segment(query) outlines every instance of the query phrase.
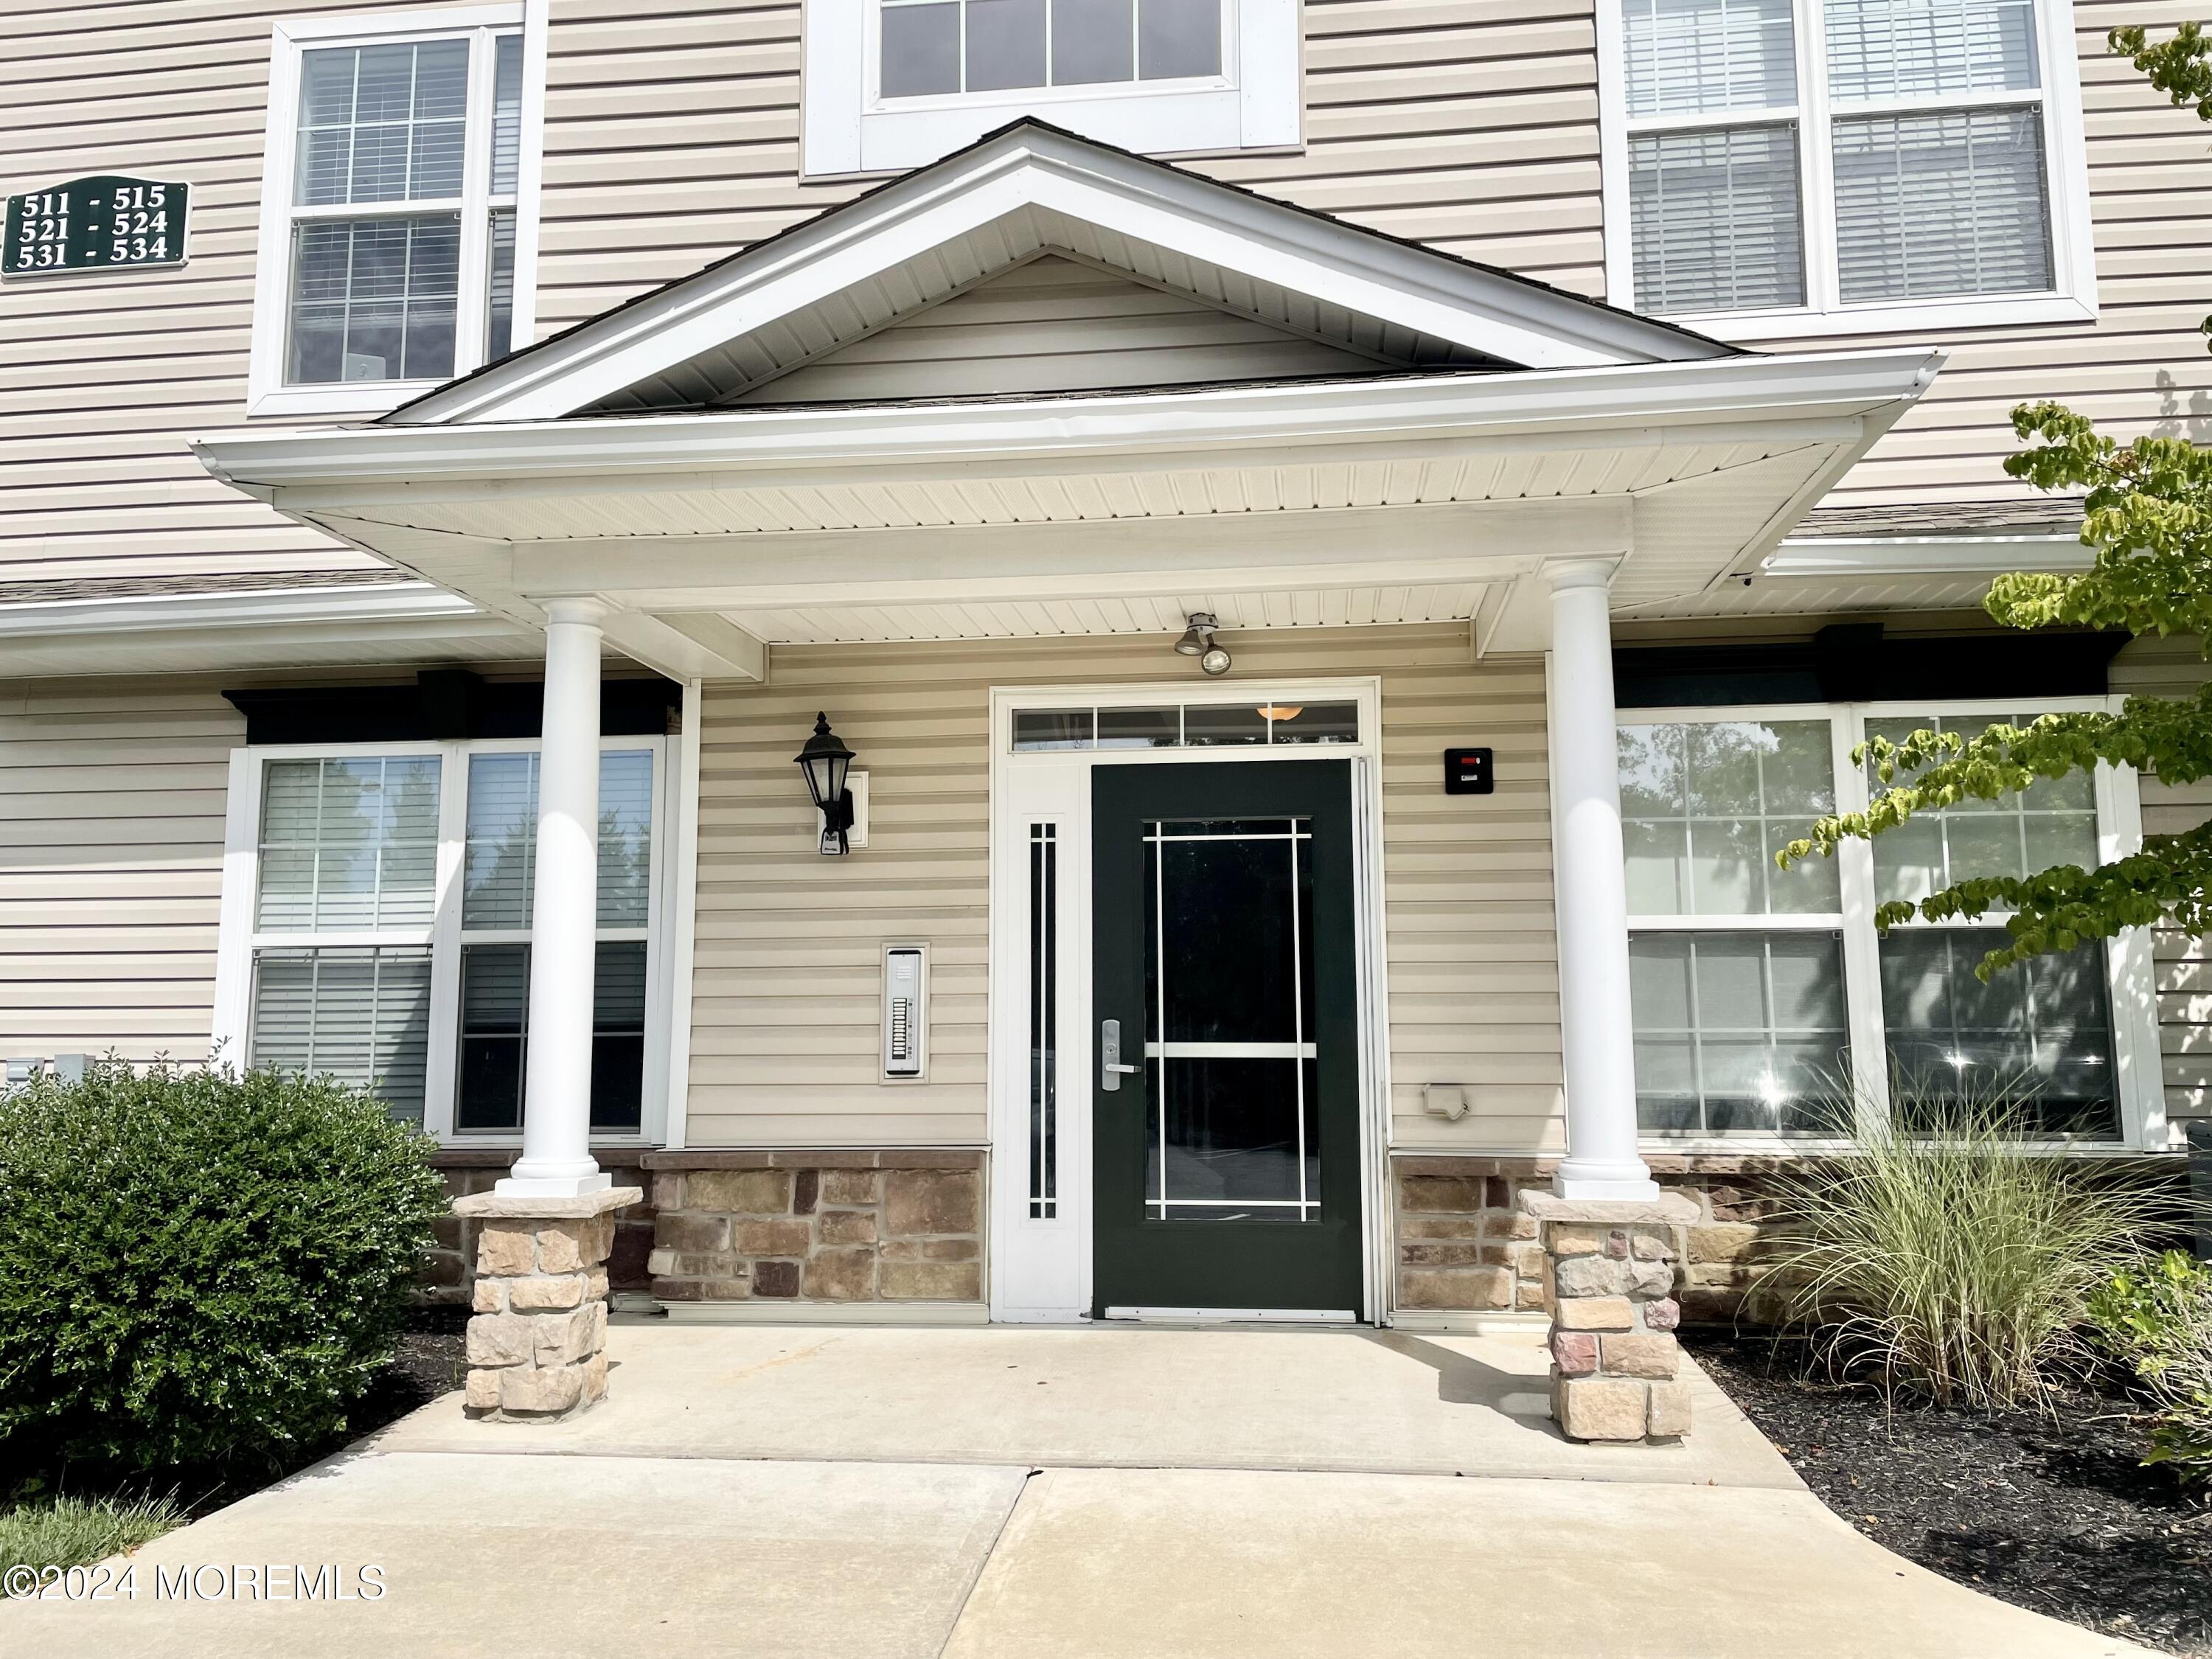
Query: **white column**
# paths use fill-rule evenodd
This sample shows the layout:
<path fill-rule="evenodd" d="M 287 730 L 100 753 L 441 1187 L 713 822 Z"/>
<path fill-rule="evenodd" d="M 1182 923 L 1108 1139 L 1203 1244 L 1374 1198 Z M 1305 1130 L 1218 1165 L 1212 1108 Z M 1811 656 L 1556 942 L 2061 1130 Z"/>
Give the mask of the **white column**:
<path fill-rule="evenodd" d="M 523 1153 L 498 1191 L 527 1196 L 574 1196 L 605 1189 L 611 1184 L 589 1152 L 597 902 L 602 604 L 587 599 L 550 601 L 534 876 Z"/>
<path fill-rule="evenodd" d="M 1569 1200 L 1652 1200 L 1658 1190 L 1638 1152 L 1622 836 L 1620 825 L 1609 610 L 1610 563 L 1575 560 L 1551 566 L 1552 647 L 1547 678 L 1555 897 L 1561 987 L 1568 1154 L 1553 1179 L 1556 1194 Z"/>

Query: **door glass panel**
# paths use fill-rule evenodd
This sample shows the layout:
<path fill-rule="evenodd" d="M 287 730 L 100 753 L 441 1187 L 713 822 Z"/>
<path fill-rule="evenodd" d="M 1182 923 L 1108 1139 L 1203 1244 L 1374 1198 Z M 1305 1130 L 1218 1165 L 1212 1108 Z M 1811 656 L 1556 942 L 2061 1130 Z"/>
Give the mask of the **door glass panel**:
<path fill-rule="evenodd" d="M 1317 1221 L 1320 1204 L 1310 823 L 1302 817 L 1254 820 L 1153 821 L 1146 825 L 1147 884 L 1152 914 L 1146 931 L 1146 1064 L 1151 1085 L 1146 1212 L 1152 1219 Z"/>

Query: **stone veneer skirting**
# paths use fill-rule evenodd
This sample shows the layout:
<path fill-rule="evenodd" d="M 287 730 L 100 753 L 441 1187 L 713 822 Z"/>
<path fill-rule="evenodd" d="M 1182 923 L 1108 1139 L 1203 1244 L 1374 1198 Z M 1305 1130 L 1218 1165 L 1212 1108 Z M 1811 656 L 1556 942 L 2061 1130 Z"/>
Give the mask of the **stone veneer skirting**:
<path fill-rule="evenodd" d="M 1520 1204 L 1522 1192 L 1547 1192 L 1557 1159 L 1408 1153 L 1392 1158 L 1392 1188 L 1395 1198 L 1396 1306 L 1407 1311 L 1528 1312 L 1547 1310 L 1543 1253 L 1534 1222 Z M 1784 1166 L 1802 1171 L 1806 1161 L 1763 1156 L 1647 1154 L 1655 1177 L 1665 1192 L 1689 1200 L 1695 1211 L 1678 1212 L 1674 1272 L 1681 1320 L 1693 1323 L 1730 1323 L 1747 1312 L 1747 1303 L 1771 1262 L 1765 1235 L 1772 1216 L 1772 1178 Z M 2186 1182 L 2186 1166 L 2176 1157 L 2105 1155 L 2095 1166 L 2118 1180 L 2179 1189 Z"/>
<path fill-rule="evenodd" d="M 652 1294 L 664 1302 L 979 1303 L 982 1300 L 982 1154 L 977 1151 L 672 1152 L 645 1155 L 656 1231 L 649 1263 Z"/>
<path fill-rule="evenodd" d="M 420 1300 L 440 1305 L 470 1304 L 477 1267 L 480 1218 L 447 1214 L 435 1223 L 435 1240 L 416 1291 Z M 631 1205 L 614 1216 L 611 1253 L 605 1263 L 611 1292 L 640 1297 L 650 1292 L 647 1258 L 653 1247 L 653 1211 L 648 1201 Z M 431 1162 L 444 1176 L 449 1200 L 490 1192 L 520 1155 L 517 1148 L 448 1147 L 434 1153 Z M 647 1188 L 649 1179 L 640 1162 L 643 1149 L 632 1146 L 620 1148 L 594 1147 L 592 1152 L 617 1188 Z"/>

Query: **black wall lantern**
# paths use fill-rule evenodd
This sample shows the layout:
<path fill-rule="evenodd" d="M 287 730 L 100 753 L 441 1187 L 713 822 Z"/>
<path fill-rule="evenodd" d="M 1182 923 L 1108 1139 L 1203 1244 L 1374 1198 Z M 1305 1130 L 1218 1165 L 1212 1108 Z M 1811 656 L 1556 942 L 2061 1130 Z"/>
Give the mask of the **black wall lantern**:
<path fill-rule="evenodd" d="M 854 803 L 846 783 L 854 753 L 832 732 L 825 713 L 818 713 L 815 731 L 794 760 L 802 769 L 812 802 L 823 815 L 823 823 L 819 850 L 823 856 L 841 856 L 849 853 L 848 832 L 854 821 Z"/>

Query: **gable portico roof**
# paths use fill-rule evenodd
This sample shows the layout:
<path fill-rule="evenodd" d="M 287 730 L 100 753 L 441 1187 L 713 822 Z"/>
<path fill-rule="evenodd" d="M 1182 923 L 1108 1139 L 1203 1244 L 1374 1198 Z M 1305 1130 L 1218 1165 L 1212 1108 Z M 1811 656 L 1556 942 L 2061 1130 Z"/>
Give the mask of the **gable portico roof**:
<path fill-rule="evenodd" d="M 1746 355 L 1692 331 L 1220 182 L 1024 118 L 943 159 L 431 392 L 383 417 L 382 424 L 437 424 L 716 406 L 1046 252 L 1056 252 L 1316 338 L 1334 339 L 1402 368 L 1559 368 L 1688 361 Z"/>
<path fill-rule="evenodd" d="M 1553 557 L 1616 561 L 1616 610 L 1698 594 L 1773 544 L 1924 389 L 1942 356 L 1924 349 L 1782 356 L 1749 352 L 1028 123 L 431 394 L 371 425 L 218 434 L 194 446 L 209 470 L 293 517 L 529 626 L 559 597 L 590 594 L 612 608 L 605 635 L 626 653 L 672 677 L 763 677 L 772 644 L 1155 630 L 1208 609 L 1230 626 L 1465 619 L 1486 648 L 1534 649 L 1544 642 L 1540 568 Z M 1310 338 L 1339 339 L 1365 363 L 1340 376 L 941 397 L 776 405 L 774 380 L 1043 252 L 1061 253 Z"/>

